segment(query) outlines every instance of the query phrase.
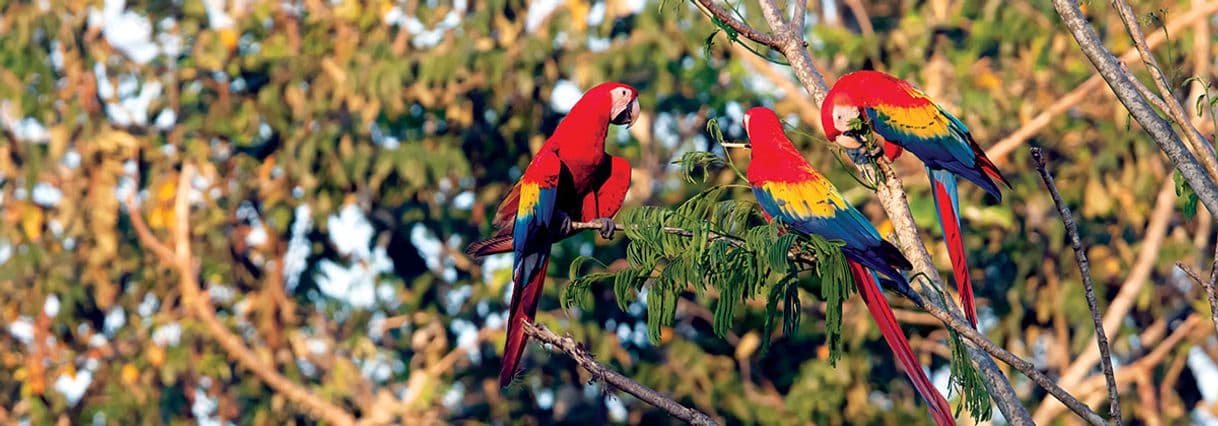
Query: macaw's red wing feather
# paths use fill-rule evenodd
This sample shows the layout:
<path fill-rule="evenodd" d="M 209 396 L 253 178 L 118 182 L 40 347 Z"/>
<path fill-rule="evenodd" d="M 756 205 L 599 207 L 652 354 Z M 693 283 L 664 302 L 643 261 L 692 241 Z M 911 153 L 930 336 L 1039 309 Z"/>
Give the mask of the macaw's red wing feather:
<path fill-rule="evenodd" d="M 631 173 L 632 169 L 628 161 L 623 158 L 615 156 L 607 156 L 607 160 L 598 168 L 597 175 L 594 179 L 594 187 L 583 197 L 581 212 L 579 216 L 580 220 L 587 221 L 599 218 L 612 218 L 621 208 L 630 185 Z"/>
<path fill-rule="evenodd" d="M 898 324 L 887 300 L 881 292 L 875 277 L 867 268 L 854 261 L 849 261 L 848 264 L 858 290 L 887 343 L 893 351 L 898 362 L 903 366 L 916 389 L 927 402 L 930 414 L 938 426 L 955 425 L 950 406 L 946 400 L 933 385 L 921 367 Z"/>
<path fill-rule="evenodd" d="M 956 177 L 953 173 L 943 170 L 928 170 L 934 200 L 950 258 L 957 287 L 960 294 L 962 308 L 969 322 L 976 328 L 977 322 L 975 300 L 966 253 L 963 245 L 959 213 L 959 208 Z"/>

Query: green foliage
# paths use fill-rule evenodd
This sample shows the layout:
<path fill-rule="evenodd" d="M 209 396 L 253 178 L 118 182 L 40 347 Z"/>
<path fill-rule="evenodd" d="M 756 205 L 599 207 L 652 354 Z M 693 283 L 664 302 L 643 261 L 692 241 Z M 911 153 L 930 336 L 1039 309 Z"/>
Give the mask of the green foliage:
<path fill-rule="evenodd" d="M 979 423 L 987 421 L 992 417 L 993 407 L 990 400 L 990 396 L 980 372 L 972 362 L 973 357 L 969 353 L 959 334 L 953 330 L 948 330 L 950 335 L 950 345 L 952 357 L 951 368 L 951 374 L 952 390 L 956 391 L 961 397 L 961 403 L 957 407 L 956 416 L 960 414 L 960 409 L 967 409 L 972 418 Z"/>
<path fill-rule="evenodd" d="M 620 217 L 629 241 L 625 251 L 629 267 L 615 273 L 595 272 L 581 276 L 576 273 L 587 260 L 581 257 L 571 264 L 572 281 L 561 297 L 564 307 L 586 295 L 592 284 L 612 280 L 619 307 L 624 310 L 640 290 L 647 288 L 649 337 L 653 343 L 659 342 L 662 327 L 671 325 L 675 317 L 676 299 L 687 287 L 699 292 L 714 292 L 719 296 L 713 311 L 713 331 L 722 338 L 730 330 L 738 308 L 747 300 L 759 297 L 766 298 L 766 311 L 764 348 L 768 348 L 779 304 L 783 305 L 784 332 L 790 333 L 797 329 L 800 320 L 799 275 L 806 271 L 820 285 L 821 295 L 827 303 L 826 328 L 831 363 L 836 363 L 841 353 L 841 307 L 853 289 L 839 242 L 830 242 L 818 236 L 790 232 L 778 221 L 765 223 L 755 202 L 734 197 L 724 198 L 743 185 L 721 185 L 708 188 L 672 208 L 645 206 L 626 211 Z M 704 152 L 689 152 L 677 161 L 689 182 L 694 170 L 701 170 L 704 176 L 711 167 L 724 164 L 718 156 Z M 717 130 L 715 123 L 707 127 Z"/>
<path fill-rule="evenodd" d="M 1193 218 L 1196 214 L 1199 200 L 1198 196 L 1190 185 L 1184 179 L 1179 170 L 1174 170 L 1172 174 L 1176 194 L 1182 202 L 1182 212 L 1186 218 Z"/>

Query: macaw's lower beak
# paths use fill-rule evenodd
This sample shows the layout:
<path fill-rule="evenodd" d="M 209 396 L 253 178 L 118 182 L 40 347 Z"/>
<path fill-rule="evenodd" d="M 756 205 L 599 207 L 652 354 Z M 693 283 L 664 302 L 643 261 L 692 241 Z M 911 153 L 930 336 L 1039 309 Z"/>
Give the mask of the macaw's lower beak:
<path fill-rule="evenodd" d="M 611 121 L 612 124 L 630 126 L 636 121 L 640 113 L 640 107 L 637 98 L 635 98 L 627 105 L 616 112 Z"/>
<path fill-rule="evenodd" d="M 751 144 L 747 143 L 740 143 L 724 142 L 720 145 L 726 148 L 738 148 L 751 149 Z"/>

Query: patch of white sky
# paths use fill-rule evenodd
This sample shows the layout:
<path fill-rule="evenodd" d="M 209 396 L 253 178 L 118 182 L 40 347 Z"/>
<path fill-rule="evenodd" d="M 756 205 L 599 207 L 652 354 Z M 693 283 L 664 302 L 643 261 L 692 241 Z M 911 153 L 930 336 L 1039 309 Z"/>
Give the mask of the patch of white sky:
<path fill-rule="evenodd" d="M 451 259 L 445 255 L 445 247 L 451 245 L 437 238 L 434 232 L 418 222 L 410 230 L 410 241 L 416 248 L 430 270 L 439 273 L 441 278 L 450 283 L 455 281 L 457 277 L 457 272 Z"/>
<path fill-rule="evenodd" d="M 401 27 L 413 36 L 410 41 L 413 47 L 423 49 L 434 47 L 440 43 L 449 31 L 460 31 L 461 18 L 466 12 L 469 6 L 469 0 L 453 0 L 451 9 L 430 29 L 416 15 L 407 15 L 401 5 L 397 4 L 389 8 L 382 16 L 382 21 L 385 25 Z"/>
<path fill-rule="evenodd" d="M 211 388 L 213 381 L 210 377 L 204 376 L 199 381 L 194 390 L 194 397 L 191 406 L 191 414 L 195 417 L 196 421 L 199 426 L 216 426 L 232 424 L 232 422 L 222 422 L 218 414 L 218 403 L 217 399 L 209 395 L 208 390 Z"/>
<path fill-rule="evenodd" d="M 54 389 L 63 395 L 70 406 L 75 406 L 82 399 L 93 379 L 93 374 L 92 370 L 97 367 L 90 368 L 90 364 L 81 368 L 62 372 L 56 379 L 53 385 Z"/>

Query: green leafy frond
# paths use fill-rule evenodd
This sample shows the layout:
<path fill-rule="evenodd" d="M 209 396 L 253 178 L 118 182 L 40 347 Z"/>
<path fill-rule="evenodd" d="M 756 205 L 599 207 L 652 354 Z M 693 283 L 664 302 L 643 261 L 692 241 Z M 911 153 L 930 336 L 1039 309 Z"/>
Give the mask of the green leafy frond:
<path fill-rule="evenodd" d="M 712 153 L 704 151 L 691 151 L 683 154 L 681 158 L 671 163 L 680 166 L 684 180 L 691 183 L 705 182 L 712 168 L 723 166 L 725 164 L 722 158 Z"/>
<path fill-rule="evenodd" d="M 953 330 L 950 331 L 952 357 L 951 368 L 952 388 L 958 390 L 961 396 L 961 404 L 957 406 L 957 416 L 961 409 L 967 409 L 974 420 L 979 423 L 989 420 L 992 416 L 993 407 L 983 379 L 978 369 L 972 364 L 970 355 L 959 334 Z"/>
<path fill-rule="evenodd" d="M 590 293 L 591 287 L 597 283 L 604 282 L 614 279 L 615 275 L 613 273 L 601 271 L 580 275 L 579 272 L 584 264 L 590 262 L 594 262 L 603 268 L 606 266 L 595 258 L 588 256 L 580 256 L 573 260 L 569 269 L 569 275 L 570 283 L 561 289 L 560 294 L 560 303 L 563 309 L 569 309 L 574 306 L 584 307 L 583 302 Z"/>

